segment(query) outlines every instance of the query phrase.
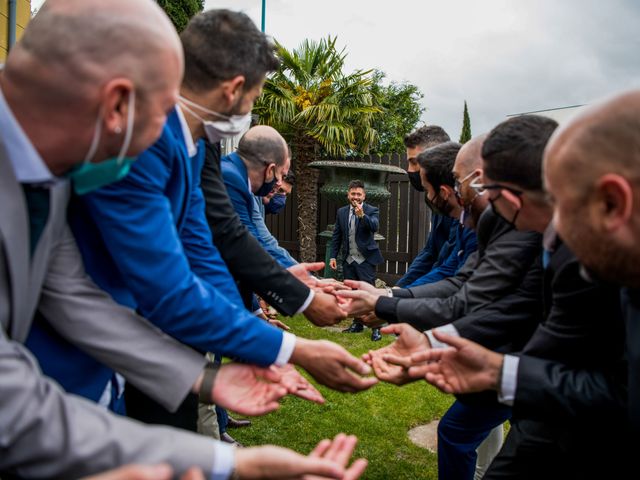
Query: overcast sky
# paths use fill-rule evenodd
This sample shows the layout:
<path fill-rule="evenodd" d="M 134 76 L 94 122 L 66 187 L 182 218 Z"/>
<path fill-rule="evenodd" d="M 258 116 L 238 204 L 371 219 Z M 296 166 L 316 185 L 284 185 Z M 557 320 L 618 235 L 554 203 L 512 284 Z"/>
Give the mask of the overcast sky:
<path fill-rule="evenodd" d="M 304 38 L 319 39 L 330 35 L 338 37 L 338 44 L 348 52 L 347 65 L 349 70 L 376 68 L 385 72 L 391 80 L 412 82 L 425 94 L 423 121 L 442 125 L 456 140 L 460 133 L 464 99 L 468 102 L 474 135 L 489 129 L 509 114 L 588 103 L 620 90 L 640 87 L 640 2 L 635 0 L 396 0 L 266 0 L 266 31 L 289 48 L 297 47 Z M 262 0 L 206 0 L 206 8 L 227 8 L 244 11 L 260 26 Z M 43 1 L 33 0 L 34 6 Z"/>

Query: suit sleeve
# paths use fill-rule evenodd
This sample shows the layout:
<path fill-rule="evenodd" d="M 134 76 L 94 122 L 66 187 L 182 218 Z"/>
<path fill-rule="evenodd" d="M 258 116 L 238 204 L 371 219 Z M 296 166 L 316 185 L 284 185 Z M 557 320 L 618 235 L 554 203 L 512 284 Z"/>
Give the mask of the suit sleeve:
<path fill-rule="evenodd" d="M 370 209 L 368 214 L 363 215 L 363 216 L 360 220 L 360 225 L 363 226 L 371 232 L 376 232 L 379 227 L 379 210 L 377 207 L 373 207 L 369 206 Z"/>
<path fill-rule="evenodd" d="M 60 479 L 77 478 L 133 462 L 148 464 L 169 462 L 179 474 L 192 466 L 198 466 L 209 473 L 213 468 L 215 441 L 202 436 L 168 428 L 143 425 L 112 414 L 82 398 L 65 394 L 56 383 L 42 375 L 35 360 L 23 346 L 6 338 L 4 331 L 0 329 L 0 396 L 2 407 L 0 417 L 0 471 L 15 473 L 22 478 L 43 478 Z"/>
<path fill-rule="evenodd" d="M 438 257 L 435 250 L 435 233 L 437 226 L 435 222 L 432 222 L 431 229 L 424 247 L 411 263 L 407 271 L 395 285 L 399 287 L 405 288 L 411 284 L 420 277 L 428 273 L 432 268 Z"/>
<path fill-rule="evenodd" d="M 227 172 L 223 166 L 223 176 L 229 197 L 240 220 L 254 237 L 259 241 L 261 245 L 278 263 L 286 268 L 296 263 L 290 263 L 287 257 L 282 255 L 277 248 L 272 248 L 270 244 L 264 242 L 254 222 L 254 196 L 247 189 L 247 185 L 239 175 L 235 175 L 231 172 Z M 259 213 L 260 221 L 262 218 Z"/>
<path fill-rule="evenodd" d="M 331 258 L 336 258 L 340 251 L 341 246 L 343 241 L 342 236 L 343 235 L 342 230 L 340 218 L 342 213 L 339 208 L 336 218 L 332 235 L 331 248 Z"/>
<path fill-rule="evenodd" d="M 201 184 L 206 204 L 206 217 L 213 236 L 213 240 L 233 277 L 242 282 L 252 291 L 254 291 L 271 304 L 282 314 L 293 315 L 303 306 L 310 294 L 310 289 L 277 263 L 260 245 L 240 221 L 230 201 L 223 181 L 214 146 L 207 144 L 204 167 L 202 171 Z M 281 304 L 276 298 L 283 299 Z"/>
<path fill-rule="evenodd" d="M 510 351 L 520 351 L 530 338 L 537 326 L 542 321 L 543 313 L 542 308 L 543 272 L 540 255 L 530 268 L 518 289 L 513 293 L 501 299 L 487 307 L 465 316 L 453 322 L 453 325 L 461 336 L 481 344 L 486 347 L 494 350 L 508 345 Z"/>
<path fill-rule="evenodd" d="M 627 396 L 625 366 L 621 361 L 618 369 L 575 369 L 554 361 L 523 355 L 520 359 L 518 367 L 516 396 L 513 405 L 514 415 L 545 420 L 553 419 L 561 421 L 571 418 L 586 418 L 590 422 L 606 421 L 625 424 L 627 411 Z M 545 405 L 541 410 L 540 405 Z"/>
<path fill-rule="evenodd" d="M 184 399 L 206 363 L 204 356 L 166 335 L 131 310 L 117 304 L 102 290 L 97 287 L 85 273 L 80 255 L 69 229 L 65 227 L 64 233 L 53 250 L 41 293 L 39 311 L 60 335 L 98 360 L 124 375 L 131 383 L 155 399 L 169 410 L 175 410 Z"/>
<path fill-rule="evenodd" d="M 406 322 L 420 330 L 426 330 L 449 323 L 465 315 L 485 307 L 503 296 L 516 290 L 533 261 L 539 253 L 539 235 L 512 231 L 497 239 L 488 246 L 472 274 L 453 295 L 441 298 L 419 298 L 407 299 L 381 298 L 376 305 L 376 313 L 378 317 L 392 322 Z M 447 279 L 425 287 L 437 287 L 439 283 L 450 281 Z"/>
<path fill-rule="evenodd" d="M 291 256 L 287 250 L 280 246 L 267 227 L 257 204 L 261 199 L 252 195 L 253 204 L 252 207 L 252 222 L 256 231 L 256 235 L 261 244 L 279 264 L 286 268 L 297 264 L 298 262 Z"/>
<path fill-rule="evenodd" d="M 271 365 L 276 359 L 282 343 L 282 332 L 247 312 L 241 303 L 231 302 L 220 289 L 194 273 L 189 262 L 176 227 L 169 201 L 163 191 L 171 176 L 173 156 L 171 146 L 158 142 L 138 158 L 128 175 L 121 181 L 83 197 L 110 253 L 137 304 L 138 311 L 159 328 L 180 341 L 202 352 L 214 352 L 261 365 Z M 226 281 L 233 285 L 233 277 L 219 269 L 219 281 Z"/>

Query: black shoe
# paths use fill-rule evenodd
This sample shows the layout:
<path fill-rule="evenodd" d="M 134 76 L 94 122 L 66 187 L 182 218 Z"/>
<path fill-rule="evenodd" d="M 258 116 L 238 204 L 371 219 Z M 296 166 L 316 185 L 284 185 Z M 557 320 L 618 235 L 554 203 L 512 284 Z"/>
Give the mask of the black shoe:
<path fill-rule="evenodd" d="M 372 329 L 371 340 L 374 341 L 380 341 L 382 338 L 379 328 L 374 328 Z"/>
<path fill-rule="evenodd" d="M 353 322 L 350 326 L 342 331 L 344 333 L 358 333 L 363 331 L 364 327 L 362 323 L 357 322 Z"/>
<path fill-rule="evenodd" d="M 238 428 L 247 427 L 251 425 L 251 421 L 250 420 L 242 419 L 235 419 L 229 415 L 228 417 L 227 428 Z"/>
<path fill-rule="evenodd" d="M 239 448 L 242 448 L 243 446 L 242 444 L 238 442 L 226 432 L 225 432 L 220 436 L 220 440 L 223 442 L 231 444 Z"/>

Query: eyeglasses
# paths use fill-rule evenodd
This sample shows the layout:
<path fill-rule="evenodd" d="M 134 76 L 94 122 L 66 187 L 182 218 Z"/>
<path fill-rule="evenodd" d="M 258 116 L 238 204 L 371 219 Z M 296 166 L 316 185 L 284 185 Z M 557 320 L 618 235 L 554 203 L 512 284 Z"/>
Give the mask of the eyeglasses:
<path fill-rule="evenodd" d="M 481 184 L 479 178 L 470 183 L 469 186 L 475 190 L 478 195 L 483 195 L 486 191 L 493 190 L 504 190 L 508 191 L 514 195 L 520 197 L 525 193 L 521 190 L 515 189 L 511 187 L 501 184 L 497 183 L 491 184 Z"/>
<path fill-rule="evenodd" d="M 479 172 L 473 171 L 470 173 L 461 180 L 455 179 L 454 182 L 454 190 L 456 194 L 460 195 L 461 193 L 461 186 L 475 174 Z"/>

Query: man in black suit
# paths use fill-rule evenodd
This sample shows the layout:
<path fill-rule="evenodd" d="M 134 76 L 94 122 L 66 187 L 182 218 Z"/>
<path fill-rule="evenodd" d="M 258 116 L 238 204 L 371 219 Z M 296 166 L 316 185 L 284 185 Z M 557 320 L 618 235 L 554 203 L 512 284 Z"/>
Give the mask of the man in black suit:
<path fill-rule="evenodd" d="M 520 352 L 506 355 L 489 350 L 467 339 L 473 338 L 492 348 L 514 350 L 503 344 L 512 340 L 505 332 L 528 328 L 526 316 L 511 314 L 514 308 L 522 312 L 522 302 L 531 301 L 531 312 L 537 310 L 535 296 L 515 295 L 496 303 L 501 307 L 481 317 L 462 319 L 452 324 L 449 336 L 437 331 L 430 332 L 432 350 L 412 356 L 412 362 L 434 361 L 409 369 L 408 376 L 426 375 L 426 379 L 446 392 L 459 394 L 495 390 L 498 402 L 513 407 L 512 427 L 503 448 L 483 478 L 599 478 L 603 475 L 616 476 L 617 460 L 624 443 L 623 429 L 626 406 L 626 392 L 623 326 L 616 287 L 584 278 L 577 259 L 555 233 L 551 224 L 553 210 L 543 191 L 541 175 L 541 156 L 529 158 L 520 151 L 516 156 L 505 146 L 519 137 L 524 141 L 534 141 L 533 132 L 540 132 L 539 140 L 545 142 L 556 124 L 552 120 L 534 116 L 512 118 L 495 128 L 484 143 L 482 154 L 484 161 L 484 183 L 474 185 L 488 196 L 496 212 L 519 229 L 545 231 L 544 251 L 540 259 L 544 268 L 542 306 L 544 319 Z M 460 397 L 468 408 L 486 408 L 486 402 L 477 403 L 483 397 L 498 407 L 495 394 L 481 397 Z M 455 349 L 443 349 L 442 341 Z M 537 148 L 541 153 L 545 143 L 539 143 Z"/>
<path fill-rule="evenodd" d="M 344 257 L 343 266 L 343 275 L 345 279 L 360 280 L 375 286 L 375 272 L 376 266 L 384 261 L 377 244 L 374 239 L 374 235 L 379 226 L 378 209 L 364 202 L 366 195 L 364 184 L 361 180 L 352 180 L 349 184 L 347 196 L 349 204 L 338 209 L 337 216 L 332 238 L 330 266 L 333 270 L 337 269 L 337 255 L 342 250 Z M 345 332 L 355 333 L 363 330 L 363 324 L 355 318 L 352 324 Z M 379 328 L 373 328 L 371 338 L 373 342 L 381 339 Z"/>
<path fill-rule="evenodd" d="M 628 442 L 633 452 L 637 452 L 640 444 L 640 211 L 638 200 L 640 193 L 640 90 L 634 90 L 615 97 L 588 110 L 568 124 L 554 136 L 546 152 L 544 165 L 546 186 L 555 203 L 555 217 L 558 230 L 592 277 L 614 282 L 622 286 L 622 306 L 626 330 L 626 349 L 628 365 L 628 426 L 630 431 Z M 610 318 L 603 318 L 602 329 L 607 330 L 612 327 Z M 637 468 L 636 457 L 631 456 L 633 467 Z"/>

